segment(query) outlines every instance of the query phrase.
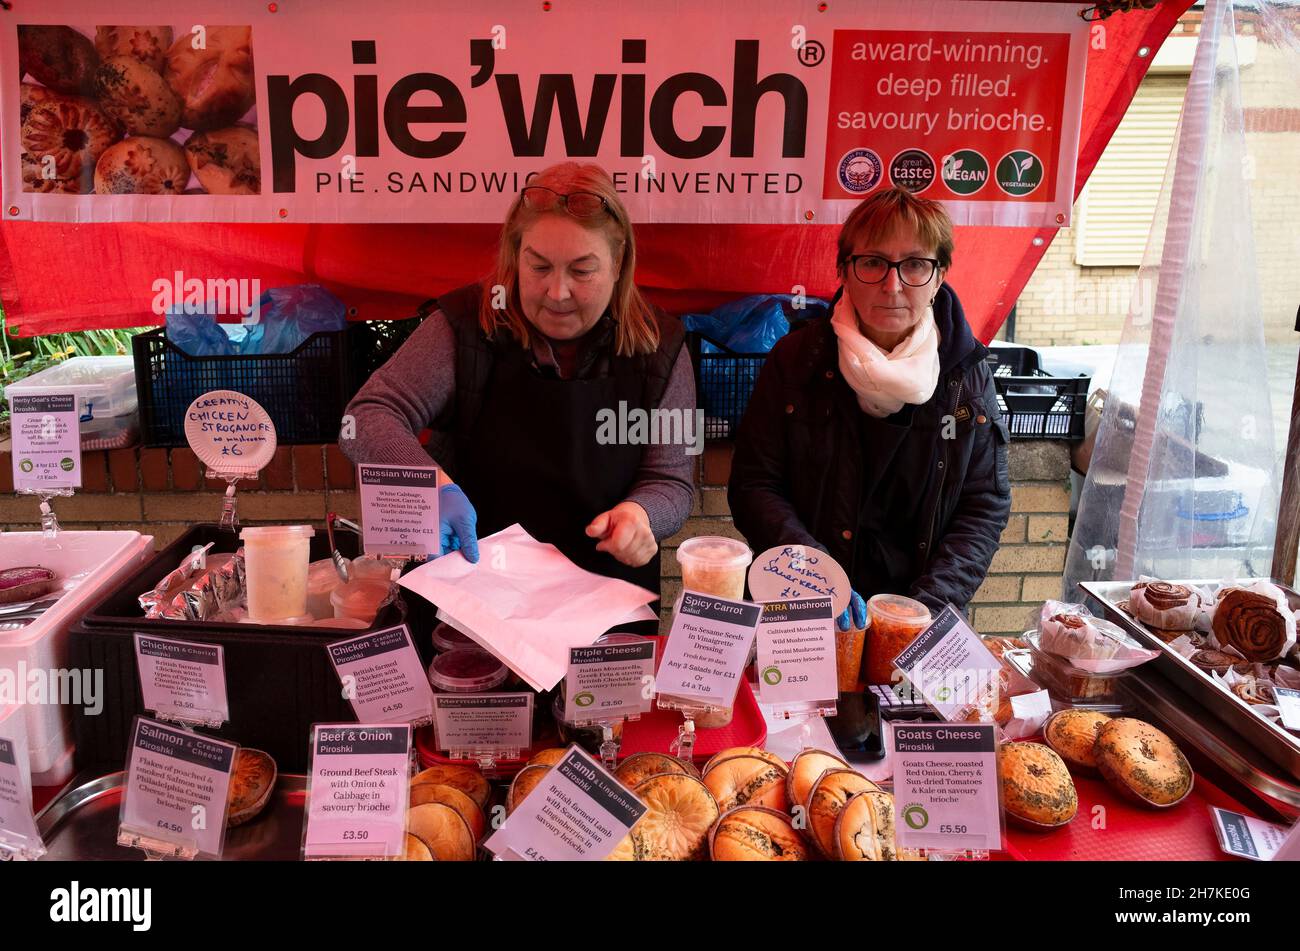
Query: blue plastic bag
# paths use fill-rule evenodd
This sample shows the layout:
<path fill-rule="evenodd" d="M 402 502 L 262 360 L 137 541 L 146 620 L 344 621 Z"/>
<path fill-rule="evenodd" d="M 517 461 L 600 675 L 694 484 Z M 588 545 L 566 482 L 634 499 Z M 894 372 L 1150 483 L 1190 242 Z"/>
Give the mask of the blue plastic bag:
<path fill-rule="evenodd" d="M 203 305 L 188 303 L 175 305 L 166 311 L 165 335 L 168 341 L 192 357 L 237 355 L 238 349 L 216 319 L 216 304 L 211 302 Z"/>
<path fill-rule="evenodd" d="M 739 353 L 766 353 L 789 331 L 791 323 L 825 315 L 830 308 L 827 302 L 817 298 L 803 298 L 803 308 L 794 308 L 795 298 L 791 295 L 755 295 L 724 304 L 708 314 L 690 314 L 682 317 L 686 330 L 700 333 L 729 350 Z"/>
<path fill-rule="evenodd" d="M 803 307 L 796 309 L 792 295 L 755 295 L 724 304 L 708 314 L 685 315 L 682 320 L 686 329 L 706 336 L 700 343 L 701 358 L 699 402 L 705 412 L 709 433 L 716 438 L 734 434 L 753 390 L 766 355 L 780 338 L 788 332 L 792 323 L 825 315 L 829 310 L 828 302 L 815 298 L 804 298 Z"/>
<path fill-rule="evenodd" d="M 244 341 L 240 352 L 245 355 L 283 354 L 293 351 L 314 333 L 340 331 L 347 327 L 346 308 L 342 301 L 323 287 L 313 284 L 305 284 L 270 289 L 259 298 L 257 320 L 250 325 L 248 337 Z"/>

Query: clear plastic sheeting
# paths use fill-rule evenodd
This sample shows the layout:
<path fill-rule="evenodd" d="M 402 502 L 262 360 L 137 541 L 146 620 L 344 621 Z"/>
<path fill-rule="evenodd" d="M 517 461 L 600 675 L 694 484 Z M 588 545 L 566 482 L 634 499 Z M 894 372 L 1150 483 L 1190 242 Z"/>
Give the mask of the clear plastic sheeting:
<path fill-rule="evenodd" d="M 1063 595 L 1069 600 L 1080 580 L 1133 580 L 1142 574 L 1167 579 L 1213 579 L 1267 575 L 1271 566 L 1280 478 L 1269 392 L 1251 199 L 1254 159 L 1246 152 L 1239 61 L 1238 18 L 1253 20 L 1251 44 L 1292 42 L 1297 24 L 1294 7 L 1235 6 L 1228 0 L 1211 0 L 1206 5 L 1197 52 L 1159 204 L 1120 345 L 1072 536 L 1063 581 Z M 1278 196 L 1295 189 L 1293 179 L 1279 176 L 1271 186 Z M 1251 70 L 1284 61 L 1256 55 Z"/>

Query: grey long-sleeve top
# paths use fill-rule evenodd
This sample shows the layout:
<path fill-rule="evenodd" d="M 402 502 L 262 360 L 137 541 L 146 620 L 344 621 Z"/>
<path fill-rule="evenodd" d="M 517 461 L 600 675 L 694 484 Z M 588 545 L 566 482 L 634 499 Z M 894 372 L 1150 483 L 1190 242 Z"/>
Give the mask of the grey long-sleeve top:
<path fill-rule="evenodd" d="M 440 309 L 430 314 L 392 358 L 371 377 L 349 404 L 347 412 L 354 420 L 355 439 L 340 439 L 340 447 L 352 461 L 377 464 L 428 465 L 430 457 L 418 439 L 418 432 L 427 429 L 448 404 L 455 387 L 455 337 L 449 321 Z M 646 510 L 655 539 L 660 542 L 678 532 L 691 512 L 694 497 L 693 458 L 683 444 L 647 444 L 644 449 L 641 466 L 626 498 Z M 684 421 L 695 419 L 695 388 L 689 353 L 684 346 L 676 359 L 658 409 L 682 409 Z M 546 351 L 535 354 L 542 362 L 555 364 Z M 704 433 L 696 431 L 695 438 L 702 441 Z"/>

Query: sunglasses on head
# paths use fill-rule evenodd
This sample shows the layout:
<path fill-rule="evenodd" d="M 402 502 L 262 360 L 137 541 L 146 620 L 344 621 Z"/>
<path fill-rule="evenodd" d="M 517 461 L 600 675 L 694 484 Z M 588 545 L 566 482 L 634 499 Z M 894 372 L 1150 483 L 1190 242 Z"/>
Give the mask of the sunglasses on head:
<path fill-rule="evenodd" d="M 580 191 L 561 193 L 544 186 L 528 186 L 521 190 L 522 203 L 525 207 L 537 211 L 549 211 L 558 205 L 572 216 L 580 218 L 589 218 L 609 209 L 605 198 L 592 192 Z"/>

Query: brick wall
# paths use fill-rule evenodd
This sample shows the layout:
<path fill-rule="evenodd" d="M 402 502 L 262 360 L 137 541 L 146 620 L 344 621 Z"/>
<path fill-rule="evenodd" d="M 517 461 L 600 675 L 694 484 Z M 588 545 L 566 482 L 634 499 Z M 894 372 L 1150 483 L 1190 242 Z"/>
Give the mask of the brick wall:
<path fill-rule="evenodd" d="M 1021 631 L 1028 610 L 1057 595 L 1066 552 L 1069 503 L 1069 454 L 1065 443 L 1026 441 L 1011 443 L 1013 511 L 988 577 L 973 599 L 975 627 L 983 633 Z M 198 461 L 189 449 L 133 449 L 83 454 L 83 487 L 74 497 L 53 501 L 63 529 L 131 529 L 155 536 L 156 548 L 164 547 L 195 523 L 218 520 L 225 483 L 204 478 Z M 244 481 L 238 494 L 241 524 L 321 523 L 331 510 L 350 518 L 358 518 L 354 468 L 335 445 L 280 447 L 256 485 Z M 683 529 L 663 544 L 662 569 L 664 604 L 671 604 L 681 590 L 681 577 L 675 551 L 684 539 L 699 535 L 722 535 L 743 540 L 732 521 L 726 496 L 733 447 L 728 444 L 712 444 L 698 458 L 695 474 L 697 493 L 694 510 Z M 37 500 L 12 494 L 12 466 L 8 452 L 0 452 L 0 530 L 29 531 L 40 526 Z"/>
<path fill-rule="evenodd" d="M 63 528 L 135 530 L 154 535 L 156 548 L 164 547 L 196 522 L 219 520 L 226 483 L 206 478 L 192 450 L 134 448 L 83 453 L 83 487 L 71 498 L 54 499 L 53 506 Z M 257 482 L 241 481 L 238 496 L 238 511 L 242 524 L 322 523 L 327 512 L 333 511 L 350 518 L 358 517 L 354 467 L 335 445 L 280 446 Z M 39 503 L 32 497 L 12 495 L 12 464 L 9 452 L 0 452 L 0 530 L 31 530 L 39 525 Z"/>
<path fill-rule="evenodd" d="M 974 626 L 982 633 L 1023 632 L 1026 615 L 1048 598 L 1058 597 L 1066 557 L 1070 496 L 1068 443 L 1045 441 L 1016 441 L 1011 444 L 1012 514 L 989 574 L 974 598 Z M 697 535 L 721 535 L 744 540 L 732 523 L 725 488 L 730 474 L 732 447 L 728 444 L 712 444 L 700 456 L 696 466 L 697 506 L 681 532 L 664 542 L 662 559 L 663 603 L 672 604 L 681 588 L 681 574 L 675 555 L 678 544 Z M 660 628 L 665 632 L 671 620 L 666 611 Z"/>

